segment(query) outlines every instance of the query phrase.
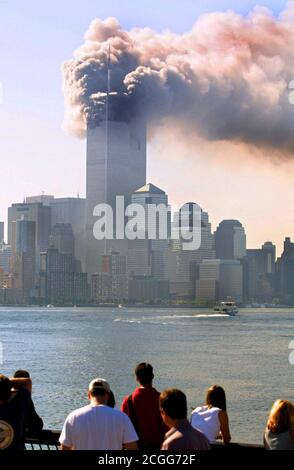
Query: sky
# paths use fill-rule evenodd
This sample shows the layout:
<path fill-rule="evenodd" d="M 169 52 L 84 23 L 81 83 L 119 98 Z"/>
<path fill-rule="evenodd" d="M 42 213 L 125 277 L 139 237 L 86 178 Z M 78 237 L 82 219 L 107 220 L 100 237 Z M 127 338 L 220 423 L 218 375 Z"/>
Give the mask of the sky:
<path fill-rule="evenodd" d="M 0 106 L 0 220 L 6 220 L 7 208 L 12 202 L 21 202 L 26 196 L 44 193 L 65 196 L 85 195 L 85 141 L 67 135 L 62 126 L 64 111 L 64 99 L 62 89 L 61 64 L 72 57 L 73 51 L 83 43 L 83 37 L 91 21 L 96 17 L 103 19 L 109 16 L 116 17 L 124 29 L 147 26 L 157 31 L 168 29 L 179 34 L 191 29 L 199 15 L 210 12 L 232 10 L 246 16 L 256 5 L 255 1 L 234 2 L 230 0 L 224 1 L 166 0 L 116 0 L 103 1 L 87 0 L 73 2 L 68 0 L 46 2 L 14 0 L 0 0 L 0 80 L 3 100 Z M 238 218 L 245 226 L 249 248 L 257 247 L 267 240 L 273 240 L 280 251 L 284 237 L 294 235 L 293 216 L 294 185 L 292 180 L 293 163 L 265 162 L 252 158 L 250 150 L 237 148 L 230 144 L 221 148 L 200 142 L 185 147 L 175 135 L 175 141 L 163 138 L 166 130 L 162 128 L 148 146 L 148 179 L 166 191 L 171 203 L 178 204 L 193 200 L 200 204 L 209 214 L 214 229 L 223 218 Z M 271 9 L 277 16 L 285 5 L 285 1 L 264 1 L 260 3 Z M 244 153 L 242 160 L 235 158 L 236 152 Z"/>

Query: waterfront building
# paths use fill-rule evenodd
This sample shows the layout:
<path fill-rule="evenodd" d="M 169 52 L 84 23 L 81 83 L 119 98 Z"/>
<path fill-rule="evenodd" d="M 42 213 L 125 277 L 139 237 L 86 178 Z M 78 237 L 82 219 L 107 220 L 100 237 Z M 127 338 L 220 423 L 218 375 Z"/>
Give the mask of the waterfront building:
<path fill-rule="evenodd" d="M 41 265 L 39 286 L 40 292 L 40 297 L 45 302 L 53 304 L 69 304 L 84 303 L 87 301 L 89 292 L 87 278 L 87 273 L 77 272 L 76 269 L 76 261 L 72 254 L 60 253 L 58 249 L 50 246 L 47 251 L 41 254 Z"/>
<path fill-rule="evenodd" d="M 245 258 L 242 261 L 244 272 L 244 296 L 248 301 L 263 302 L 269 302 L 273 299 L 274 293 L 275 269 L 275 259 L 276 247 L 270 242 L 266 242 L 261 249 L 247 249 Z"/>
<path fill-rule="evenodd" d="M 9 273 L 4 271 L 4 269 L 0 267 L 0 289 L 7 289 L 12 287 L 12 277 Z"/>
<path fill-rule="evenodd" d="M 277 294 L 281 302 L 290 305 L 294 305 L 294 288 L 293 290 L 294 282 L 294 244 L 288 236 L 284 242 L 284 248 L 283 252 L 281 256 L 277 261 Z"/>
<path fill-rule="evenodd" d="M 28 204 L 41 203 L 45 206 L 50 206 L 50 203 L 54 200 L 54 196 L 53 195 L 49 195 L 41 194 L 43 195 L 30 196 L 25 198 L 25 203 Z"/>
<path fill-rule="evenodd" d="M 23 219 L 29 221 L 35 222 L 35 258 L 36 264 L 35 269 L 38 273 L 40 265 L 40 253 L 47 250 L 49 243 L 49 238 L 51 230 L 51 208 L 38 202 L 39 203 L 19 203 L 13 204 L 8 210 L 8 242 L 12 247 L 13 254 L 16 254 L 16 221 Z"/>
<path fill-rule="evenodd" d="M 36 222 L 24 219 L 15 221 L 15 251 L 12 258 L 12 270 L 14 278 L 14 286 L 22 291 L 22 297 L 24 302 L 34 295 L 33 289 L 36 287 L 36 271 L 35 269 L 36 263 L 35 259 L 36 255 Z"/>
<path fill-rule="evenodd" d="M 128 280 L 128 298 L 130 302 L 148 302 L 152 301 L 156 303 L 156 301 L 167 300 L 169 299 L 169 281 L 165 280 L 157 280 L 152 277 L 140 276 L 136 276 Z"/>
<path fill-rule="evenodd" d="M 0 304 L 3 305 L 19 305 L 23 304 L 23 298 L 22 291 L 21 289 L 13 288 L 8 288 L 4 287 L 6 288 L 0 288 Z"/>
<path fill-rule="evenodd" d="M 215 239 L 215 243 L 216 255 L 217 259 L 225 259 L 230 260 L 237 259 L 242 259 L 246 254 L 246 236 L 245 231 L 241 223 L 237 220 L 223 220 L 219 225 L 214 235 Z"/>
<path fill-rule="evenodd" d="M 96 273 L 91 276 L 91 297 L 93 302 L 110 301 L 122 301 L 128 299 L 128 283 L 126 269 L 126 256 L 122 255 L 118 252 L 114 251 L 102 256 L 102 270 L 100 273 Z"/>
<path fill-rule="evenodd" d="M 85 214 L 86 200 L 79 197 L 67 197 L 63 198 L 55 198 L 50 200 L 51 216 L 51 228 L 58 224 L 71 224 L 74 240 L 74 257 L 81 262 L 83 267 L 83 271 L 85 271 Z"/>
<path fill-rule="evenodd" d="M 0 244 L 4 242 L 4 222 L 1 222 L 0 220 Z"/>
<path fill-rule="evenodd" d="M 172 230 L 177 230 L 179 225 L 184 232 L 191 232 L 193 229 L 193 212 L 200 215 L 201 220 L 197 222 L 199 224 L 200 244 L 199 248 L 191 250 L 187 250 L 183 249 L 183 245 L 186 241 L 182 237 L 169 240 L 167 263 L 168 261 L 168 278 L 170 282 L 170 294 L 172 298 L 190 300 L 195 298 L 195 284 L 199 271 L 199 266 L 203 259 L 215 259 L 215 254 L 214 241 L 209 220 L 208 212 L 203 211 L 197 204 L 189 202 L 182 207 L 186 210 L 180 210 L 179 215 L 174 218 Z"/>
<path fill-rule="evenodd" d="M 11 271 L 12 251 L 12 247 L 9 245 L 4 243 L 0 243 L 0 267 L 7 273 Z"/>
<path fill-rule="evenodd" d="M 199 278 L 196 282 L 196 300 L 201 303 L 213 303 L 217 301 L 224 301 L 229 297 L 233 298 L 236 302 L 243 302 L 243 277 L 242 266 L 239 260 L 225 260 L 215 259 L 205 260 L 205 259 L 200 263 L 199 270 Z"/>
<path fill-rule="evenodd" d="M 60 253 L 67 254 L 71 254 L 74 258 L 75 252 L 75 243 L 73 231 L 71 224 L 61 223 L 56 223 L 53 227 L 51 233 L 51 243 Z"/>
<path fill-rule="evenodd" d="M 144 227 L 142 235 L 142 239 L 128 240 L 128 273 L 129 277 L 140 276 L 145 276 L 160 280 L 167 280 L 167 259 L 168 239 L 170 235 L 170 224 L 171 222 L 170 211 L 168 207 L 168 196 L 164 191 L 152 184 L 147 184 L 135 191 L 131 198 L 131 203 L 140 205 L 143 209 L 142 215 L 143 219 L 138 218 L 138 224 Z M 160 237 L 160 222 L 163 226 L 166 220 L 166 233 L 165 238 Z M 159 212 L 155 212 L 155 205 L 158 210 L 163 210 L 163 217 L 165 212 L 167 219 L 160 221 Z"/>

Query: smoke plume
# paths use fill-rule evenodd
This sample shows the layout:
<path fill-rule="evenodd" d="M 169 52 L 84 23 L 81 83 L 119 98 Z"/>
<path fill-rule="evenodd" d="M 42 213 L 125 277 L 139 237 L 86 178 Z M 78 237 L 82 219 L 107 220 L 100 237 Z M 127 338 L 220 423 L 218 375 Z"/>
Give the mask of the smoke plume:
<path fill-rule="evenodd" d="M 291 2 L 285 11 L 276 19 L 268 9 L 256 7 L 250 15 L 243 17 L 233 12 L 206 14 L 198 18 L 192 30 L 181 35 L 167 31 L 159 33 L 147 28 L 124 31 L 114 17 L 103 21 L 96 19 L 91 23 L 83 45 L 75 52 L 74 57 L 63 64 L 63 77 L 65 100 L 65 125 L 69 132 L 80 137 L 84 137 L 87 125 L 95 126 L 105 119 L 105 110 L 108 69 L 110 78 L 109 119 L 128 120 L 139 115 L 146 118 L 150 126 L 169 121 L 187 131 L 187 135 L 193 133 L 209 141 L 226 140 L 243 142 L 247 144 L 292 152 L 294 148 L 294 106 L 289 103 L 289 82 L 294 79 L 294 6 Z"/>

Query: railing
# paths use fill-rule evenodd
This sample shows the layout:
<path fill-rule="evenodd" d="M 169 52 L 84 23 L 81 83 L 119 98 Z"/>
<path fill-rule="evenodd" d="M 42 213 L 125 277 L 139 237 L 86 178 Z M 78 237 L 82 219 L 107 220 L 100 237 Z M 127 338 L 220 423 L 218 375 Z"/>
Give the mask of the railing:
<path fill-rule="evenodd" d="M 58 431 L 43 430 L 35 436 L 28 436 L 25 441 L 25 450 L 58 450 L 60 445 L 59 442 L 60 432 Z"/>
<path fill-rule="evenodd" d="M 59 443 L 60 431 L 55 431 L 43 430 L 36 436 L 29 436 L 26 438 L 25 445 L 26 450 L 58 450 L 60 445 Z M 255 451 L 264 452 L 265 448 L 261 445 L 241 443 L 232 443 L 225 445 L 220 442 L 211 445 L 212 451 Z"/>

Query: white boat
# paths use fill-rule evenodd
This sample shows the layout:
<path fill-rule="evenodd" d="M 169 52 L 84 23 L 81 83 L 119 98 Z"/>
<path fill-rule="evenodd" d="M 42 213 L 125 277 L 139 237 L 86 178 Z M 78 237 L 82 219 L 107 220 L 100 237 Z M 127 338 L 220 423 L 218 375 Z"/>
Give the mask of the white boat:
<path fill-rule="evenodd" d="M 234 316 L 238 313 L 238 309 L 234 301 L 232 300 L 226 300 L 228 301 L 223 301 L 218 304 L 214 307 L 214 312 L 217 312 L 232 316 Z"/>

